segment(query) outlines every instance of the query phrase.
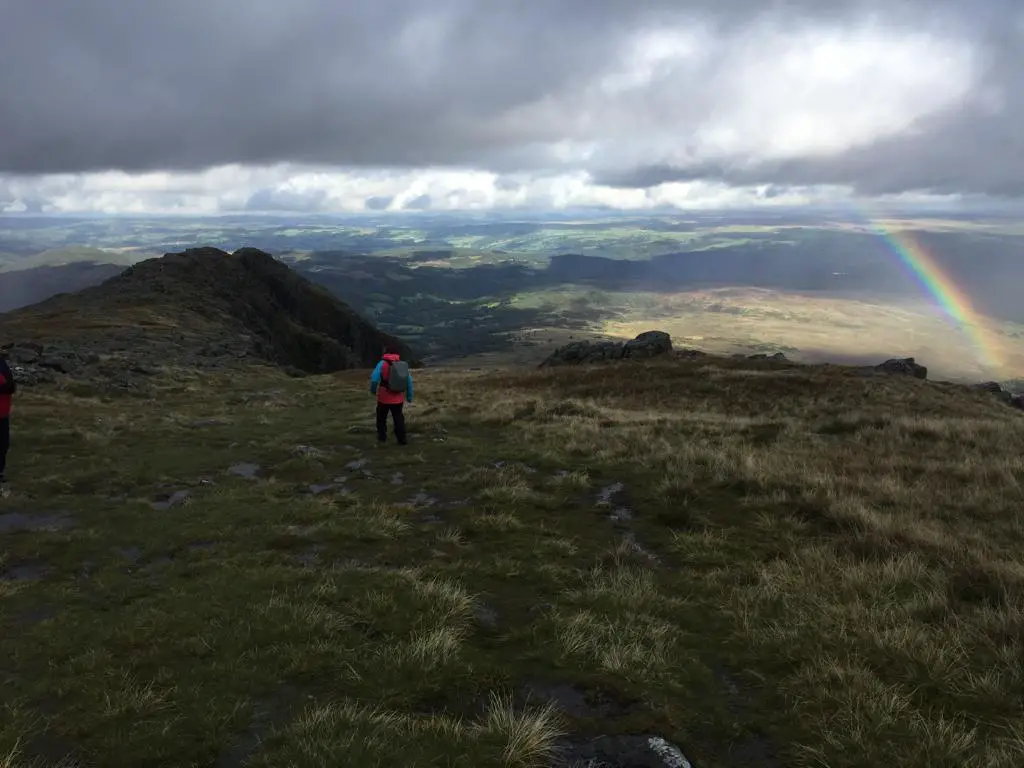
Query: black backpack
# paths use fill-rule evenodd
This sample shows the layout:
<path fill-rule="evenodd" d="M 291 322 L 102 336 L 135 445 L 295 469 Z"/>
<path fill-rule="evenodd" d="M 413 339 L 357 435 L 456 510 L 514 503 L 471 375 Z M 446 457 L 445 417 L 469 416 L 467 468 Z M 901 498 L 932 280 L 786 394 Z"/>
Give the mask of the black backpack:
<path fill-rule="evenodd" d="M 4 378 L 4 383 L 0 385 L 0 394 L 9 395 L 15 394 L 17 390 L 17 383 L 13 373 L 6 360 L 0 358 L 0 373 Z"/>

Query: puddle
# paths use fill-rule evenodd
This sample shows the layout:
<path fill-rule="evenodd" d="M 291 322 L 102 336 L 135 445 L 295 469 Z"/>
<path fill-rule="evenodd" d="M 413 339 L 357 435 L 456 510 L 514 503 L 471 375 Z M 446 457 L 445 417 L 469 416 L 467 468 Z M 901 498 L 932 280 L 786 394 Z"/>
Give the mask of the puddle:
<path fill-rule="evenodd" d="M 624 486 L 621 482 L 617 482 L 604 488 L 598 493 L 598 505 L 610 505 L 612 497 L 624 490 Z"/>
<path fill-rule="evenodd" d="M 346 475 L 344 476 L 340 476 L 334 477 L 332 482 L 336 484 L 343 484 L 349 480 L 350 476 Z"/>
<path fill-rule="evenodd" d="M 444 520 L 437 515 L 432 513 L 428 513 L 423 515 L 419 519 L 422 524 L 432 525 L 436 525 L 443 524 Z"/>
<path fill-rule="evenodd" d="M 616 509 L 609 515 L 609 519 L 618 522 L 628 522 L 633 520 L 634 516 L 631 509 L 625 507 L 621 507 Z"/>
<path fill-rule="evenodd" d="M 33 516 L 17 512 L 13 512 L 0 515 L 0 533 L 19 531 L 53 531 L 64 530 L 74 526 L 76 521 L 65 515 Z"/>
<path fill-rule="evenodd" d="M 391 484 L 396 486 L 404 484 L 404 474 L 401 472 L 395 472 L 392 476 L 391 480 Z"/>
<path fill-rule="evenodd" d="M 40 564 L 27 564 L 23 565 L 12 566 L 0 574 L 0 581 L 17 582 L 37 582 L 44 579 L 51 569 L 47 566 Z"/>
<path fill-rule="evenodd" d="M 327 484 L 312 484 L 308 486 L 308 490 L 312 495 L 317 496 L 332 490 L 335 486 L 332 482 Z"/>
<path fill-rule="evenodd" d="M 249 720 L 246 726 L 232 736 L 230 742 L 210 764 L 214 768 L 239 768 L 249 762 L 252 755 L 256 753 L 265 740 L 278 728 L 289 722 L 303 705 L 313 698 L 312 692 L 295 686 L 281 685 L 272 693 L 258 697 L 251 702 Z"/>
<path fill-rule="evenodd" d="M 228 473 L 248 479 L 256 479 L 260 468 L 259 464 L 251 463 L 238 463 L 228 468 Z"/>
<path fill-rule="evenodd" d="M 364 458 L 360 458 L 352 461 L 345 465 L 345 469 L 356 471 L 363 469 L 368 463 L 368 459 Z"/>
<path fill-rule="evenodd" d="M 438 498 L 421 491 L 419 492 L 409 499 L 407 503 L 416 506 L 432 507 L 440 502 Z"/>
<path fill-rule="evenodd" d="M 598 688 L 590 688 L 570 683 L 553 683 L 534 680 L 529 682 L 521 689 L 520 696 L 527 703 L 538 699 L 551 702 L 567 716 L 584 719 L 607 718 L 620 719 L 647 708 L 641 700 L 621 694 L 615 691 Z"/>
<path fill-rule="evenodd" d="M 327 547 L 323 544 L 315 544 L 305 550 L 295 554 L 295 559 L 302 567 L 309 568 L 319 565 L 321 554 Z"/>
<path fill-rule="evenodd" d="M 210 418 L 206 419 L 195 420 L 188 425 L 193 428 L 199 428 L 219 426 L 226 426 L 229 422 L 223 419 L 217 418 Z"/>
<path fill-rule="evenodd" d="M 495 631 L 498 627 L 498 614 L 494 609 L 482 604 L 476 604 L 473 609 L 474 617 L 477 623 L 483 628 L 490 631 Z"/>
<path fill-rule="evenodd" d="M 81 581 L 87 580 L 92 577 L 94 567 L 96 564 L 90 561 L 84 561 L 79 567 L 75 574 L 76 580 Z"/>
<path fill-rule="evenodd" d="M 142 552 L 140 548 L 136 547 L 128 547 L 124 548 L 116 548 L 115 551 L 123 558 L 132 564 L 136 564 L 142 557 Z"/>
<path fill-rule="evenodd" d="M 57 610 L 51 607 L 41 606 L 32 608 L 17 612 L 13 616 L 15 624 L 25 627 L 35 625 L 53 619 L 57 616 Z"/>
<path fill-rule="evenodd" d="M 173 493 L 168 497 L 164 499 L 151 502 L 151 505 L 154 509 L 163 511 L 185 504 L 191 497 L 191 493 L 187 490 L 180 490 Z"/>

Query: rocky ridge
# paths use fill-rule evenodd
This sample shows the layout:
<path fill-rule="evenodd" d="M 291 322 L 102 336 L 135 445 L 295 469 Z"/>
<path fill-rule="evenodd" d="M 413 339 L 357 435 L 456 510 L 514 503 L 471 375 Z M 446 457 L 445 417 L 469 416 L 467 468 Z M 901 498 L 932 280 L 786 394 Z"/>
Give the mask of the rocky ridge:
<path fill-rule="evenodd" d="M 384 344 L 396 344 L 414 366 L 419 364 L 412 350 L 399 339 L 381 331 L 333 295 L 259 249 L 244 248 L 230 254 L 215 248 L 196 248 L 141 262 L 100 284 L 72 294 L 59 295 L 0 317 L 0 339 L 26 384 L 51 382 L 65 376 L 106 380 L 128 388 L 165 367 L 216 369 L 259 363 L 279 366 L 299 375 L 370 366 L 377 360 Z"/>

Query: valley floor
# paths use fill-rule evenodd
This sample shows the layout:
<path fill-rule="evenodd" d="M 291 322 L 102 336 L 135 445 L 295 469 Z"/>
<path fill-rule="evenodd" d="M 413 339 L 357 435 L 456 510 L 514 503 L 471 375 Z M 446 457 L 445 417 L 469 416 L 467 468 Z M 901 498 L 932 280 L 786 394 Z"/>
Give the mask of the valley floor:
<path fill-rule="evenodd" d="M 0 766 L 546 766 L 559 764 L 681 765 L 673 744 L 696 766 L 1006 767 L 1024 765 L 1024 416 L 984 393 L 915 379 L 861 377 L 836 369 L 714 360 L 546 370 L 417 371 L 417 402 L 408 408 L 410 446 L 376 445 L 366 371 L 297 380 L 259 370 L 239 378 L 168 375 L 149 397 L 98 393 L 84 386 L 23 391 L 16 403 L 10 498 L 0 501 Z"/>

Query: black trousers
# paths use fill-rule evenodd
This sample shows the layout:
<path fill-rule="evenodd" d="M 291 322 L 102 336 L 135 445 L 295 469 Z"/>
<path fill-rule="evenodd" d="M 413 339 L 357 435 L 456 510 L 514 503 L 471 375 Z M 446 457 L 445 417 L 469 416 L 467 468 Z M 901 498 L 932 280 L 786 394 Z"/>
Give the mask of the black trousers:
<path fill-rule="evenodd" d="M 378 438 L 381 442 L 385 442 L 387 438 L 387 422 L 389 411 L 393 419 L 395 436 L 399 444 L 406 444 L 406 437 L 405 422 L 403 409 L 404 403 L 394 404 L 385 404 L 377 402 L 376 419 Z"/>
<path fill-rule="evenodd" d="M 0 483 L 4 478 L 4 473 L 6 466 L 6 460 L 10 444 L 10 418 L 2 418 L 0 421 Z"/>

